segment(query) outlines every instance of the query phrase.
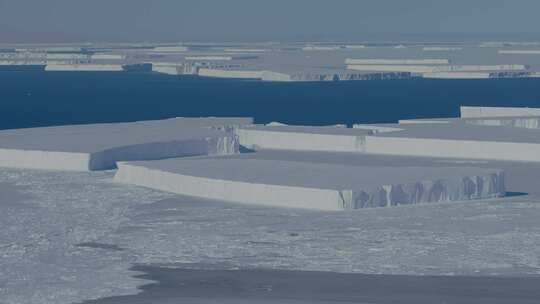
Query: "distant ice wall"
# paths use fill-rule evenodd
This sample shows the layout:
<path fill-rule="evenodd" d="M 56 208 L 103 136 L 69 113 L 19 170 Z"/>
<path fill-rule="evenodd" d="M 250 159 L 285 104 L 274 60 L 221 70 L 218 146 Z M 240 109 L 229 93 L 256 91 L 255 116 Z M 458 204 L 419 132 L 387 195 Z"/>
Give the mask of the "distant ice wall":
<path fill-rule="evenodd" d="M 441 52 L 456 51 L 460 51 L 464 49 L 461 47 L 425 47 L 424 46 L 423 51 L 428 52 Z"/>
<path fill-rule="evenodd" d="M 441 72 L 437 73 L 423 73 L 422 76 L 423 78 L 442 79 L 488 79 L 491 77 L 490 73 L 481 73 L 461 72 Z"/>
<path fill-rule="evenodd" d="M 183 74 L 181 70 L 183 69 L 183 67 L 175 66 L 166 66 L 156 65 L 152 65 L 152 71 L 155 72 L 170 75 L 179 75 Z"/>
<path fill-rule="evenodd" d="M 100 71 L 104 72 L 111 71 L 124 71 L 122 64 L 47 64 L 44 71 L 79 71 L 92 72 L 92 71 L 96 72 Z"/>
<path fill-rule="evenodd" d="M 158 47 L 154 47 L 154 51 L 157 52 L 169 53 L 184 52 L 188 51 L 188 47 L 182 46 L 156 46 Z"/>
<path fill-rule="evenodd" d="M 92 60 L 121 60 L 125 59 L 125 56 L 120 54 L 94 54 L 90 56 L 91 61 Z"/>
<path fill-rule="evenodd" d="M 229 61 L 233 60 L 233 57 L 231 56 L 188 56 L 184 58 L 184 59 L 188 61 Z"/>
<path fill-rule="evenodd" d="M 492 126 L 504 126 L 520 128 L 531 129 L 540 129 L 540 117 L 510 117 L 506 118 L 500 117 L 502 118 L 494 118 L 472 119 L 466 119 L 465 122 L 469 124 L 477 125 Z"/>
<path fill-rule="evenodd" d="M 226 78 L 243 79 L 257 79 L 261 80 L 263 77 L 263 71 L 255 71 L 233 70 L 228 70 L 212 69 L 200 68 L 198 75 L 204 77 Z"/>
<path fill-rule="evenodd" d="M 524 55 L 540 55 L 540 50 L 499 50 L 498 53 L 501 54 L 507 54 Z"/>
<path fill-rule="evenodd" d="M 479 107 L 462 106 L 460 109 L 462 118 L 492 117 L 518 116 L 540 116 L 540 108 L 516 107 Z"/>
<path fill-rule="evenodd" d="M 451 62 L 447 59 L 353 59 L 349 58 L 345 60 L 345 64 L 352 65 L 446 65 Z"/>
<path fill-rule="evenodd" d="M 398 121 L 398 124 L 405 124 L 403 125 L 412 124 L 447 124 L 451 123 L 451 119 L 404 119 Z"/>
<path fill-rule="evenodd" d="M 397 72 L 426 73 L 436 73 L 459 72 L 478 72 L 501 71 L 524 71 L 528 69 L 528 66 L 524 65 L 461 65 L 447 66 L 413 65 L 385 65 L 367 64 L 363 65 L 353 64 L 348 64 L 347 69 L 359 71 L 374 71 Z"/>
<path fill-rule="evenodd" d="M 292 76 L 284 73 L 275 72 L 271 71 L 263 71 L 262 74 L 262 79 L 263 81 L 267 81 L 286 82 L 293 81 Z"/>

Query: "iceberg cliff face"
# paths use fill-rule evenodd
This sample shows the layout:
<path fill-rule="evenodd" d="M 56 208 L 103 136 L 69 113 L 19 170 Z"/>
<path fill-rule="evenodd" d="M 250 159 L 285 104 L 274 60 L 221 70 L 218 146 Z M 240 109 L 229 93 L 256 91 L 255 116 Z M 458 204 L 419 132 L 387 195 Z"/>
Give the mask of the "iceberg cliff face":
<path fill-rule="evenodd" d="M 411 183 L 388 185 L 383 185 L 370 190 L 361 190 L 353 191 L 348 194 L 349 200 L 344 200 L 344 209 L 356 209 L 372 207 L 385 207 L 429 203 L 460 201 L 501 197 L 505 195 L 504 171 L 496 171 L 496 172 L 475 176 L 467 176 L 455 179 L 438 179 L 427 181 L 422 181 Z"/>

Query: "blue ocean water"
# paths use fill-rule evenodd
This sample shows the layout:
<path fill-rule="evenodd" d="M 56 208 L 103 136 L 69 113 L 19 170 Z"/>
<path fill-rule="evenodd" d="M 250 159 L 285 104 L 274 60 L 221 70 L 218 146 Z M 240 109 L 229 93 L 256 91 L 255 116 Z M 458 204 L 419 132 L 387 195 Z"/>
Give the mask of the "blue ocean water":
<path fill-rule="evenodd" d="M 67 72 L 47 73 L 40 71 L 0 71 L 0 129 L 70 124 L 143 120 L 183 116 L 253 116 L 258 124 L 276 121 L 293 124 L 320 125 L 342 123 L 382 123 L 395 122 L 399 119 L 459 116 L 459 105 L 518 106 L 540 107 L 540 79 L 446 80 L 415 79 L 374 81 L 312 83 L 272 83 L 253 81 L 207 79 L 189 76 L 172 76 L 150 73 L 79 73 Z"/>

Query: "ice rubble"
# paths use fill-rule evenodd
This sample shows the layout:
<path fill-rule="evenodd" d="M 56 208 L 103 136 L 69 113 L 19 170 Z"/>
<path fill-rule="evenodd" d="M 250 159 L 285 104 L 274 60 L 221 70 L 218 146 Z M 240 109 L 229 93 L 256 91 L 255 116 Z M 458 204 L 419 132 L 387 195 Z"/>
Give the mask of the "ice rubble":
<path fill-rule="evenodd" d="M 217 155 L 234 153 L 238 152 L 238 143 L 230 127 L 253 123 L 250 118 L 174 118 L 165 120 L 110 124 L 78 125 L 0 131 L 0 167 L 8 167 L 80 171 L 110 169 L 114 168 L 117 161 L 162 159 L 172 157 L 200 155 Z"/>
<path fill-rule="evenodd" d="M 244 158 L 221 158 L 193 158 L 143 162 L 121 162 L 115 180 L 122 182 L 190 196 L 249 204 L 336 211 L 374 207 L 381 207 L 425 203 L 457 201 L 505 196 L 504 172 L 500 170 L 455 168 L 425 168 L 413 167 L 403 168 L 381 167 L 367 167 Z"/>

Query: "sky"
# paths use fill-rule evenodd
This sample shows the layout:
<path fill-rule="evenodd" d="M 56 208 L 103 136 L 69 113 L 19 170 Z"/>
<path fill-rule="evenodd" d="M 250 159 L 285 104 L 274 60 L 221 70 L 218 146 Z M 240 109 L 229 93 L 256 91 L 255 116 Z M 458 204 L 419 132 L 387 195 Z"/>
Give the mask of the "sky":
<path fill-rule="evenodd" d="M 298 41 L 323 40 L 334 41 L 343 40 L 358 41 L 384 39 L 392 37 L 462 37 L 483 36 L 487 38 L 502 36 L 506 38 L 531 37 L 540 37 L 540 1 L 534 0 L 224 0 L 0 0 L 0 42 L 123 42 L 148 41 L 162 42 L 201 41 Z"/>

